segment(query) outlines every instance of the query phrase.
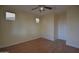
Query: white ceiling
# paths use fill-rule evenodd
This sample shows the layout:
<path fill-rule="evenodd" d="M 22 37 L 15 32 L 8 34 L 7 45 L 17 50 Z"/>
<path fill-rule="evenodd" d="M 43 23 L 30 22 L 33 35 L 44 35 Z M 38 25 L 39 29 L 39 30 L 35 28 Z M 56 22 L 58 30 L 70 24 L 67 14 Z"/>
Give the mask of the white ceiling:
<path fill-rule="evenodd" d="M 7 7 L 9 7 L 17 9 L 31 13 L 37 15 L 43 15 L 54 12 L 57 13 L 61 12 L 65 10 L 66 10 L 66 8 L 70 7 L 67 5 L 45 5 L 48 7 L 52 7 L 54 9 L 50 10 L 45 9 L 47 10 L 45 11 L 40 13 L 38 9 L 34 10 L 31 9 L 37 7 L 37 5 L 7 5 Z"/>

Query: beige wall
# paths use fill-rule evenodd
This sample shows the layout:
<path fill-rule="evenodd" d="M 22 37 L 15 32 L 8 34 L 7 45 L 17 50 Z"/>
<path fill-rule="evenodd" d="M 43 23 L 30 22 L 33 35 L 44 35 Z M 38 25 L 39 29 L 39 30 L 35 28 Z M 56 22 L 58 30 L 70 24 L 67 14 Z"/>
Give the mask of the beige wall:
<path fill-rule="evenodd" d="M 55 24 L 54 26 L 55 32 L 55 39 L 60 39 L 65 40 L 65 38 L 66 32 L 65 34 L 66 30 L 66 20 L 67 14 L 66 16 L 66 11 L 56 14 L 55 15 L 55 19 L 54 17 L 55 22 L 54 20 Z"/>
<path fill-rule="evenodd" d="M 55 34 L 55 39 L 61 39 L 66 40 L 66 44 L 71 46 L 74 47 L 79 48 L 79 6 L 71 6 L 65 11 L 67 12 L 56 14 L 55 17 L 55 24 L 54 29 L 55 31 L 54 36 Z"/>
<path fill-rule="evenodd" d="M 1 13 L 2 9 L 0 5 L 0 45 L 2 45 L 2 33 L 1 22 L 2 14 L 1 16 L 2 11 Z"/>
<path fill-rule="evenodd" d="M 67 11 L 67 38 L 66 36 L 67 41 L 67 45 L 71 45 L 71 46 L 79 48 L 79 6 L 74 6 L 70 7 Z"/>
<path fill-rule="evenodd" d="M 39 31 L 39 24 L 36 24 L 35 22 L 35 18 L 34 20 L 35 15 L 29 14 L 25 12 L 10 8 L 9 9 L 5 8 L 1 8 L 3 9 L 0 9 L 0 17 L 1 17 L 0 21 L 0 25 L 1 27 L 0 32 L 3 32 L 1 33 L 0 34 L 1 35 L 2 35 L 0 38 L 0 45 L 1 43 L 0 47 L 3 47 L 15 44 L 22 42 L 28 41 L 32 39 L 39 38 L 39 34 L 40 36 Z M 5 14 L 6 10 L 13 12 L 17 13 L 16 14 L 16 20 L 11 22 L 12 21 L 6 21 L 5 18 Z"/>
<path fill-rule="evenodd" d="M 58 25 L 59 15 L 57 14 L 55 14 L 54 19 L 54 39 L 58 39 Z"/>
<path fill-rule="evenodd" d="M 41 17 L 41 36 L 45 38 L 50 40 L 54 40 L 54 14 L 52 13 L 53 14 L 49 14 Z"/>

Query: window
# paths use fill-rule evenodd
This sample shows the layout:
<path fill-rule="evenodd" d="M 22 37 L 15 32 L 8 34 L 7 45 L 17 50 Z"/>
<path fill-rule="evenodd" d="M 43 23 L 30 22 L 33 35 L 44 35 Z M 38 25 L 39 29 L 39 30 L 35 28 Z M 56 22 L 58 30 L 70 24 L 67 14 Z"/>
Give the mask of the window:
<path fill-rule="evenodd" d="M 7 12 L 6 13 L 6 20 L 14 21 L 15 19 L 15 13 Z"/>
<path fill-rule="evenodd" d="M 36 23 L 39 23 L 40 19 L 39 21 L 39 18 L 34 19 L 36 20 Z"/>

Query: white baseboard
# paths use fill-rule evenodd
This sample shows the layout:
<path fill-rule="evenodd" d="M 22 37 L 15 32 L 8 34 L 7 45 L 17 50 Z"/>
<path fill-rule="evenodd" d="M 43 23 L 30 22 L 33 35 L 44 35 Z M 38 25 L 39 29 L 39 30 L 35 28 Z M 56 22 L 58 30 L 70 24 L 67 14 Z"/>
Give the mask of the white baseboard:
<path fill-rule="evenodd" d="M 34 40 L 38 38 L 40 38 L 40 36 L 34 36 L 36 37 L 28 38 L 30 40 L 21 40 L 17 42 L 14 43 L 14 42 L 10 44 L 5 45 L 1 45 L 0 48 L 3 48 L 11 46 L 22 43 L 32 40 Z"/>
<path fill-rule="evenodd" d="M 66 45 L 71 46 L 77 48 L 79 48 L 79 44 L 75 44 L 71 42 L 66 42 Z"/>

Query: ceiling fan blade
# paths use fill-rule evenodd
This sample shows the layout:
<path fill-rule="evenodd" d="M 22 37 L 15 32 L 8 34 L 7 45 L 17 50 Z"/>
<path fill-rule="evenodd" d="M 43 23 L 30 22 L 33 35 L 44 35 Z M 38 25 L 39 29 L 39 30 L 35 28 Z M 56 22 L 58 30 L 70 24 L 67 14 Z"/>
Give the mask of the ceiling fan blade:
<path fill-rule="evenodd" d="M 32 10 L 38 9 L 40 7 L 35 7 L 37 8 L 33 8 Z"/>
<path fill-rule="evenodd" d="M 53 9 L 50 7 L 44 7 L 47 9 Z"/>

